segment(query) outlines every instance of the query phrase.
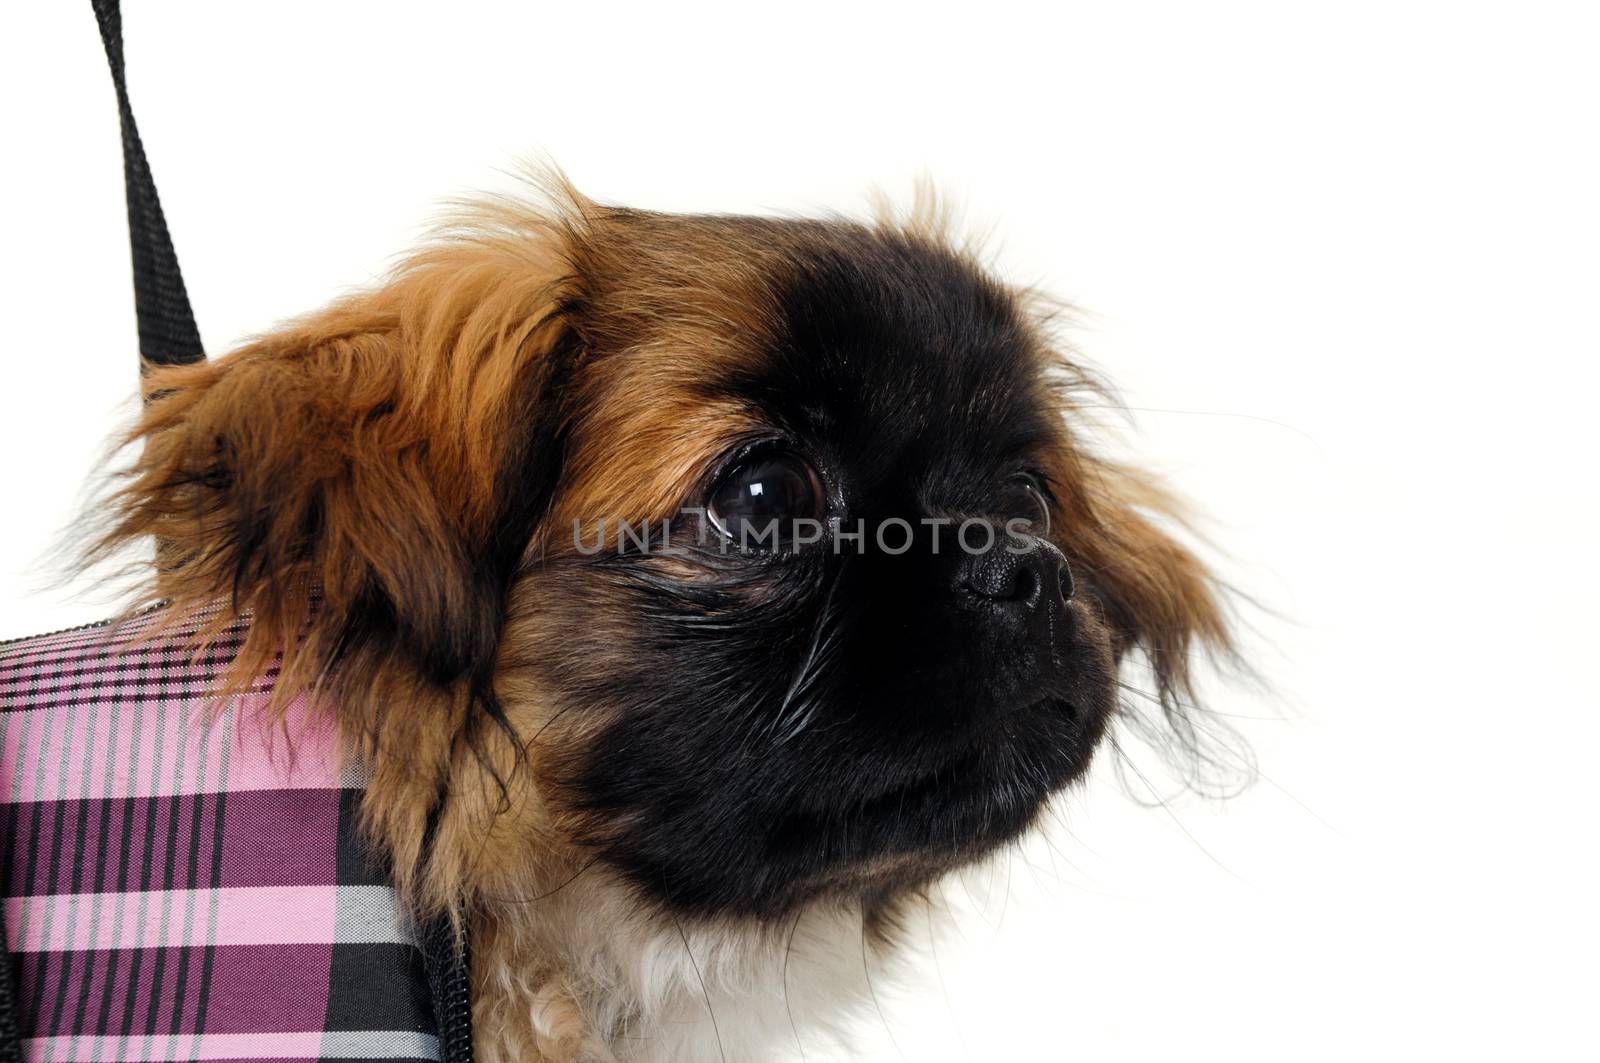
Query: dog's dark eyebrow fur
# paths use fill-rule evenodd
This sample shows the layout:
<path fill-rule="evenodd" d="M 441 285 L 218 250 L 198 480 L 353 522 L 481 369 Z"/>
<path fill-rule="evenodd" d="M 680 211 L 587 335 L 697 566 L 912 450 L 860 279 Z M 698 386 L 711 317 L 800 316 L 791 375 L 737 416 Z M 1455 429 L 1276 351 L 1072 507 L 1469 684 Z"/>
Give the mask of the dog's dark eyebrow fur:
<path fill-rule="evenodd" d="M 777 327 L 765 358 L 730 371 L 728 385 L 838 453 L 908 455 L 899 469 L 886 468 L 876 475 L 883 481 L 927 470 L 933 461 L 961 460 L 985 466 L 1008 461 L 1057 442 L 1050 415 L 1055 407 L 1043 397 L 1036 338 L 1013 296 L 946 247 L 914 235 L 840 226 L 814 242 L 789 249 L 774 281 Z"/>

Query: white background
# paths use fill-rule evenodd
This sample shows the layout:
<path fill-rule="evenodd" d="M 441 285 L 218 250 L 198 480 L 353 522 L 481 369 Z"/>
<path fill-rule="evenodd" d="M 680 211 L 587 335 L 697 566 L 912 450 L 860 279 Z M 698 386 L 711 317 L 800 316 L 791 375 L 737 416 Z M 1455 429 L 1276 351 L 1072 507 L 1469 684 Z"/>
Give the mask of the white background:
<path fill-rule="evenodd" d="M 945 982 L 889 992 L 859 1034 L 863 1056 L 888 1060 L 1596 1059 L 1595 783 L 1595 397 L 1600 281 L 1597 32 L 1590 4 L 1440 4 L 702 5 L 127 4 L 132 93 L 207 346 L 213 353 L 380 274 L 451 194 L 497 185 L 519 158 L 548 152 L 591 197 L 651 208 L 750 211 L 859 208 L 873 183 L 904 199 L 924 171 L 963 204 L 1008 277 L 1043 283 L 1087 310 L 1076 341 L 1138 411 L 1133 446 L 1201 503 L 1238 582 L 1293 621 L 1257 614 L 1251 654 L 1276 685 L 1273 697 L 1220 689 L 1216 704 L 1249 736 L 1268 779 L 1226 804 L 1179 796 L 1166 810 L 1140 807 L 1106 770 L 1062 810 L 1069 831 L 1013 857 L 994 878 L 950 889 L 967 918 L 936 956 Z M 8 496 L 0 543 L 0 636 L 93 620 L 105 606 L 42 590 L 37 560 L 71 516 L 102 439 L 130 412 L 135 340 L 113 96 L 87 2 L 18 6 L 0 34 L 5 382 L 0 432 Z"/>

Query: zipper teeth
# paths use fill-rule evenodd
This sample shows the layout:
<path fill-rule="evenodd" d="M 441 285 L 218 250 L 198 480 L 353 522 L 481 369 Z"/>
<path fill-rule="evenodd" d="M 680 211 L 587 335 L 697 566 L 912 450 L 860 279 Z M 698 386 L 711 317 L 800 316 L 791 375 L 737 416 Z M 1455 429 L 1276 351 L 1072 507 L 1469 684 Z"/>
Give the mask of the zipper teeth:
<path fill-rule="evenodd" d="M 118 622 L 140 618 L 164 608 L 171 603 L 167 600 L 162 600 L 121 616 L 115 616 L 83 624 L 48 632 L 20 636 L 0 641 L 0 648 L 6 647 L 33 640 L 50 638 L 107 627 Z"/>

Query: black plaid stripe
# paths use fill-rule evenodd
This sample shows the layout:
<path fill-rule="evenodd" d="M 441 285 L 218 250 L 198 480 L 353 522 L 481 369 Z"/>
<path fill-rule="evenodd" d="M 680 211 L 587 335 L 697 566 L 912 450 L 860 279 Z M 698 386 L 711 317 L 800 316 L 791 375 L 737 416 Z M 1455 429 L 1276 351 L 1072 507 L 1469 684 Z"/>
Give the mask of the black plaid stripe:
<path fill-rule="evenodd" d="M 384 1055 L 371 1058 L 438 1061 L 435 1017 L 429 995 L 425 961 L 406 924 L 397 927 L 405 940 L 337 941 L 333 949 L 325 1030 L 343 1045 L 361 1044 L 363 1035 L 373 1035 L 375 1042 L 394 1046 L 397 1034 L 417 1035 L 432 1051 L 416 1055 Z M 338 916 L 343 934 L 350 908 L 359 903 L 370 913 L 374 905 L 394 905 L 395 916 L 399 914 L 385 864 L 363 841 L 357 825 L 361 790 L 347 787 L 341 795 L 337 852 Z"/>

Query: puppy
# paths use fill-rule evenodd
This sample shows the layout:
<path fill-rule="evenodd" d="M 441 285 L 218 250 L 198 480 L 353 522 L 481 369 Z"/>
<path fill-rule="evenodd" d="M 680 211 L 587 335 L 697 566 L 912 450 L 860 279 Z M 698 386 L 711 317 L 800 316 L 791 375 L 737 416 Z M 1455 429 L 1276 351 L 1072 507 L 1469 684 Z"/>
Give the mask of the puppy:
<path fill-rule="evenodd" d="M 874 223 L 664 214 L 599 206 L 557 181 L 541 206 L 496 202 L 473 208 L 387 281 L 207 364 L 155 371 L 147 381 L 154 397 L 128 441 L 139 446 L 94 557 L 152 537 L 160 545 L 150 591 L 184 617 L 226 600 L 201 642 L 246 616 L 250 625 L 220 693 L 276 669 L 275 707 L 304 695 L 336 721 L 344 754 L 365 771 L 364 823 L 417 914 L 448 913 L 473 936 L 476 1050 L 487 1061 L 762 1058 L 792 1043 L 787 962 L 797 939 L 819 967 L 894 950 L 897 922 L 933 882 L 1022 836 L 1052 798 L 1083 775 L 1116 707 L 1119 667 L 1146 659 L 1169 712 L 1187 696 L 1191 655 L 1230 646 L 1217 582 L 1163 527 L 1171 502 L 1151 480 L 1090 450 L 1078 408 L 1094 383 L 1050 342 L 1037 301 L 994 280 L 949 240 L 934 211 Z"/>

